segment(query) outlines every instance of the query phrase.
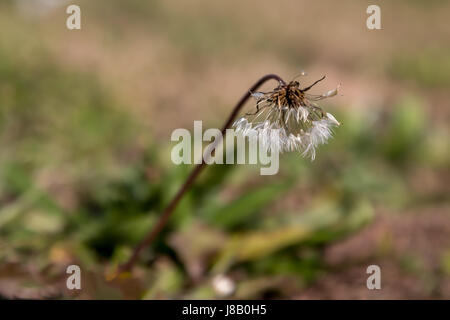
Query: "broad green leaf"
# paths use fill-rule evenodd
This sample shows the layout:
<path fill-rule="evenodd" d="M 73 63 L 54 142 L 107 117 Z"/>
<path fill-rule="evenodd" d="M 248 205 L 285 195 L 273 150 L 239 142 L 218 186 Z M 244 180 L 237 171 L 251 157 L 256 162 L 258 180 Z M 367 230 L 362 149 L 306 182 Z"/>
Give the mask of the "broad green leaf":
<path fill-rule="evenodd" d="M 214 208 L 207 208 L 205 215 L 207 220 L 218 226 L 228 228 L 233 228 L 250 221 L 256 214 L 262 210 L 269 204 L 280 196 L 283 192 L 287 191 L 288 183 L 275 183 L 269 185 L 256 188 L 248 191 L 233 201 L 227 204 Z"/>

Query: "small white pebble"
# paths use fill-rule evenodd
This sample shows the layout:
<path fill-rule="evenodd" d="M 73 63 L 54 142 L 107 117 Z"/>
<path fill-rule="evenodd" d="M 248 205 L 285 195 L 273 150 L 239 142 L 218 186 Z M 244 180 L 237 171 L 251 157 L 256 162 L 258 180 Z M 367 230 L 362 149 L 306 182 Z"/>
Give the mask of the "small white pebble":
<path fill-rule="evenodd" d="M 214 289 L 216 293 L 222 296 L 230 296 L 235 290 L 236 285 L 232 279 L 224 275 L 218 275 L 213 278 L 212 283 Z"/>

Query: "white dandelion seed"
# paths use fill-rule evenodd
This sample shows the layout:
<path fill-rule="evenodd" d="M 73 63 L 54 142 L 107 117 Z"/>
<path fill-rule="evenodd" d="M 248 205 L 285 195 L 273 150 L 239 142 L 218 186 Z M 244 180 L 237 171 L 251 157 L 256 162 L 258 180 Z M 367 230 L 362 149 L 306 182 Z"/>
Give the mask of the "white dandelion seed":
<path fill-rule="evenodd" d="M 272 151 L 282 152 L 299 151 L 303 156 L 307 156 L 314 160 L 316 155 L 316 149 L 319 145 L 324 144 L 332 137 L 332 128 L 341 125 L 332 114 L 325 112 L 313 102 L 335 96 L 340 86 L 321 95 L 313 95 L 305 93 L 320 81 L 324 79 L 324 76 L 308 87 L 301 89 L 298 81 L 293 81 L 288 84 L 281 84 L 271 92 L 251 92 L 252 97 L 256 100 L 256 112 L 248 114 L 234 122 L 233 127 L 244 136 L 250 136 L 258 138 L 263 149 L 267 152 Z"/>

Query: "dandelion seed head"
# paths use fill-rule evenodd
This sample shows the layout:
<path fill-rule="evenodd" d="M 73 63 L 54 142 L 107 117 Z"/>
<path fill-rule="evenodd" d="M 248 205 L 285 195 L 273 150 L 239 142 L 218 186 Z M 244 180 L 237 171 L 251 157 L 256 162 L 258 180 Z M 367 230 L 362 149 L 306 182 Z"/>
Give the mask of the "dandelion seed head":
<path fill-rule="evenodd" d="M 319 145 L 324 144 L 332 137 L 332 128 L 341 125 L 332 114 L 323 111 L 315 102 L 337 95 L 339 86 L 321 95 L 313 95 L 306 92 L 316 84 L 325 77 L 302 89 L 298 81 L 292 81 L 287 84 L 281 83 L 273 90 L 269 92 L 250 92 L 251 96 L 256 100 L 256 111 L 247 114 L 234 122 L 233 127 L 244 136 L 259 138 L 261 147 L 267 152 L 285 152 L 298 151 L 304 156 L 314 160 L 316 155 L 316 149 Z"/>

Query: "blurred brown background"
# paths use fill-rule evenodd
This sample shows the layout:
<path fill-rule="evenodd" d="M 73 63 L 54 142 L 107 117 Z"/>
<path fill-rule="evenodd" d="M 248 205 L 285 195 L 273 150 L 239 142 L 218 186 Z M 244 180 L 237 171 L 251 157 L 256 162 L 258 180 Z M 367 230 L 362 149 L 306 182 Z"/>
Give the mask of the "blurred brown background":
<path fill-rule="evenodd" d="M 42 298 L 264 298 L 373 299 L 450 298 L 449 123 L 450 46 L 449 1 L 221 1 L 124 1 L 116 0 L 76 1 L 81 8 L 82 30 L 66 29 L 66 7 L 73 2 L 44 0 L 0 0 L 0 296 Z M 203 120 L 204 126 L 219 127 L 237 100 L 263 74 L 276 73 L 288 81 L 305 69 L 310 76 L 298 79 L 307 85 L 325 74 L 327 78 L 312 90 L 319 94 L 342 84 L 341 95 L 320 104 L 342 122 L 330 144 L 320 147 L 313 163 L 297 154 L 283 155 L 278 176 L 261 177 L 257 166 L 217 166 L 208 168 L 177 210 L 170 226 L 144 255 L 129 277 L 108 283 L 103 275 L 128 257 L 134 245 L 144 236 L 191 168 L 171 164 L 171 131 L 181 127 L 192 130 L 194 120 Z M 74 293 L 65 289 L 65 267 L 74 262 L 83 269 L 83 290 Z M 366 267 L 372 264 L 381 266 L 382 290 L 366 289 Z M 366 7 L 371 4 L 380 5 L 382 30 L 366 29 Z M 230 296 L 223 290 L 223 279 L 235 289 Z"/>

